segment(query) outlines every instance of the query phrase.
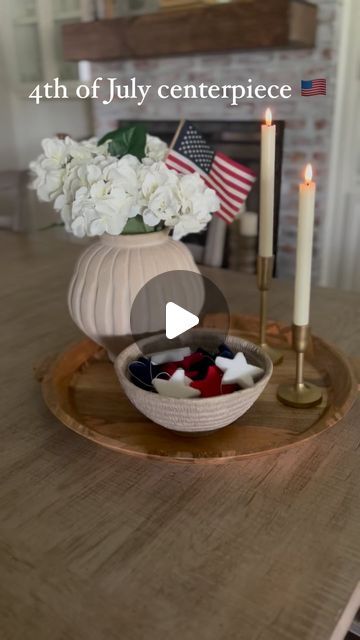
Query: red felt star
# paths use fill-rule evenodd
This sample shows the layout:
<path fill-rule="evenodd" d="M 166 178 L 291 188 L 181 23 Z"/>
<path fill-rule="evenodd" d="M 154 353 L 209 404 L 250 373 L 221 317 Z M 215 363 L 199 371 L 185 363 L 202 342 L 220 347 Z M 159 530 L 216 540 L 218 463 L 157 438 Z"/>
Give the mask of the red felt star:
<path fill-rule="evenodd" d="M 221 371 L 214 365 L 209 366 L 205 379 L 199 380 L 193 380 L 190 384 L 191 387 L 198 389 L 201 393 L 201 397 L 212 397 L 226 394 L 231 393 L 239 389 L 236 384 L 221 385 L 223 375 Z"/>
<path fill-rule="evenodd" d="M 188 377 L 193 378 L 198 375 L 198 371 L 189 371 L 190 367 L 201 362 L 204 358 L 204 354 L 199 352 L 195 352 L 190 355 L 185 357 L 182 361 L 178 362 L 171 362 L 167 363 L 162 366 L 162 370 L 172 376 L 178 368 L 184 368 L 185 372 Z"/>

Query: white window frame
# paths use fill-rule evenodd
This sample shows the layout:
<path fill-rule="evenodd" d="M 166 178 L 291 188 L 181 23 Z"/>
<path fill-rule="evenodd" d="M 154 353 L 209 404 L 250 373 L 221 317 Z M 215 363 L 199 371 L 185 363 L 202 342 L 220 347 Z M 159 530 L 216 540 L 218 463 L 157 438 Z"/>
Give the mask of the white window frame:
<path fill-rule="evenodd" d="M 55 31 L 55 18 L 53 12 L 53 4 L 51 0 L 36 0 L 37 8 L 40 54 L 43 73 L 43 78 L 40 82 L 40 84 L 52 81 L 55 77 L 59 76 L 59 71 L 55 55 L 54 47 Z M 0 22 L 0 29 L 1 39 L 3 43 L 9 83 L 16 96 L 26 98 L 38 83 L 35 82 L 21 82 L 20 77 L 17 60 L 17 53 L 15 47 L 15 39 L 13 36 L 13 0 L 3 0 L 2 20 Z M 61 80 L 62 83 L 66 85 L 69 97 L 74 97 L 78 80 Z M 89 18 L 89 4 L 88 0 L 80 0 L 80 8 L 81 14 L 80 18 L 84 20 Z"/>
<path fill-rule="evenodd" d="M 360 217 L 360 208 L 357 204 L 360 200 L 360 146 L 359 123 L 360 97 L 360 40 L 359 35 L 360 13 L 360 0 L 344 0 L 342 11 L 342 21 L 339 42 L 339 57 L 336 84 L 336 96 L 330 157 L 329 182 L 326 215 L 323 227 L 320 285 L 360 290 L 360 283 L 357 273 L 359 269 Z M 352 241 L 348 238 L 351 227 Z"/>

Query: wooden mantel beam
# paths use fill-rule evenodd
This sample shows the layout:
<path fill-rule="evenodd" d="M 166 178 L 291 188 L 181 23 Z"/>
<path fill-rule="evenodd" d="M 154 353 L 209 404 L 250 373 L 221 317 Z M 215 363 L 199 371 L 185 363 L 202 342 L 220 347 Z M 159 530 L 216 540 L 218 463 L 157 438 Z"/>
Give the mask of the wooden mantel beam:
<path fill-rule="evenodd" d="M 202 52 L 218 52 L 236 50 L 295 47 L 302 48 L 310 48 L 314 46 L 316 29 L 317 6 L 301 0 L 248 0 L 227 4 L 221 4 L 184 10 L 164 10 L 156 13 L 134 17 L 69 24 L 63 26 L 63 45 L 65 59 L 74 61 L 85 60 L 104 60 L 155 57 L 174 55 L 183 55 Z"/>

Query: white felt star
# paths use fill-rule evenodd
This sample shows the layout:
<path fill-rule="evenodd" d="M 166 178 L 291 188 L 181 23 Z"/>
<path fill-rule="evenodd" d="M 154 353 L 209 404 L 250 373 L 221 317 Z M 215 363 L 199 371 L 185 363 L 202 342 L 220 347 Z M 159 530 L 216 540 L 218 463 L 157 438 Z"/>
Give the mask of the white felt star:
<path fill-rule="evenodd" d="M 247 363 L 246 359 L 243 353 L 240 352 L 235 355 L 234 359 L 231 359 L 219 356 L 215 359 L 215 363 L 224 373 L 222 380 L 222 384 L 237 384 L 242 388 L 246 388 L 254 386 L 254 378 L 256 379 L 264 374 L 264 370 L 256 366 Z"/>
<path fill-rule="evenodd" d="M 188 347 L 184 347 L 182 348 L 173 349 L 171 350 L 158 352 L 151 355 L 151 364 L 157 365 L 165 363 L 182 361 L 185 357 L 191 355 L 191 349 Z"/>
<path fill-rule="evenodd" d="M 186 376 L 184 369 L 179 368 L 173 374 L 170 379 L 166 380 L 158 378 L 153 378 L 152 383 L 158 393 L 163 396 L 177 398 L 192 398 L 200 395 L 200 390 L 191 387 L 190 385 L 191 379 Z"/>

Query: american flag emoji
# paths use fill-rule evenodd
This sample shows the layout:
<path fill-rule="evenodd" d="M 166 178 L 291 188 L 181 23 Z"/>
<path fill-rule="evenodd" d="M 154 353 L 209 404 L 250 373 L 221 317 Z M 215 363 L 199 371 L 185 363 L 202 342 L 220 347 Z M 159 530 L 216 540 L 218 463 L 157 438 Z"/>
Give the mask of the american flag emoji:
<path fill-rule="evenodd" d="M 200 132 L 189 121 L 184 121 L 180 124 L 165 162 L 167 167 L 183 174 L 198 172 L 208 187 L 214 189 L 218 196 L 221 204 L 219 211 L 214 214 L 229 223 L 233 221 L 247 197 L 256 179 L 255 173 L 250 169 L 234 161 L 223 153 L 215 150 L 208 144 Z"/>
<path fill-rule="evenodd" d="M 305 80 L 301 80 L 301 95 L 303 96 L 326 95 L 326 79 L 320 78 L 321 79 Z"/>

